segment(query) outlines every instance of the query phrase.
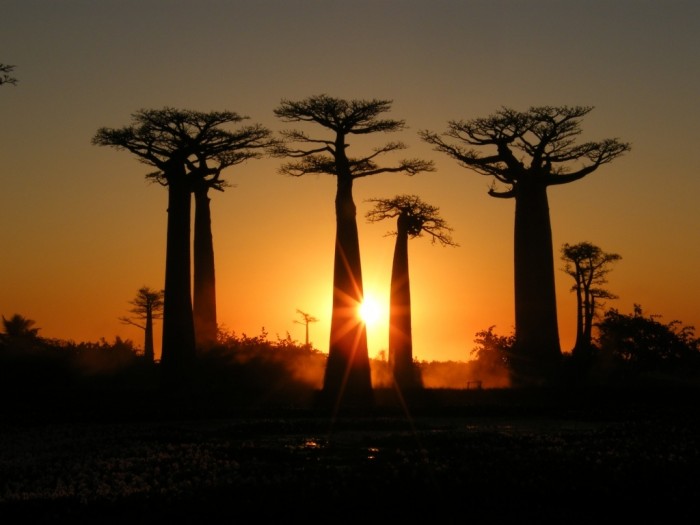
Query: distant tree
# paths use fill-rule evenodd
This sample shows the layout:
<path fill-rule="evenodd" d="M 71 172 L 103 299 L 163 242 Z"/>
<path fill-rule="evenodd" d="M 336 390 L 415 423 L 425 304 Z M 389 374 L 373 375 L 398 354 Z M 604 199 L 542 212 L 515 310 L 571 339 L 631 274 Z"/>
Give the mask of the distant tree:
<path fill-rule="evenodd" d="M 390 110 L 391 100 L 344 100 L 319 94 L 300 101 L 283 100 L 273 113 L 284 122 L 305 122 L 317 124 L 331 132 L 329 137 L 312 136 L 301 130 L 289 130 L 281 132 L 286 142 L 276 150 L 278 155 L 298 159 L 285 164 L 280 169 L 281 173 L 297 177 L 309 174 L 328 174 L 336 177 L 337 187 L 335 202 L 336 228 L 333 287 L 333 301 L 329 350 L 323 392 L 326 400 L 351 405 L 367 405 L 373 402 L 371 379 L 367 342 L 366 327 L 359 318 L 358 309 L 363 300 L 363 285 L 355 203 L 352 192 L 354 180 L 383 173 L 405 173 L 411 175 L 424 171 L 434 171 L 432 162 L 414 159 L 399 161 L 394 167 L 380 167 L 376 162 L 378 156 L 407 148 L 402 142 L 391 142 L 376 148 L 365 157 L 349 157 L 347 153 L 349 136 L 402 131 L 406 127 L 403 120 L 383 119 L 379 117 Z"/>
<path fill-rule="evenodd" d="M 591 106 L 532 107 L 523 113 L 505 107 L 490 117 L 464 121 L 450 121 L 447 132 L 440 135 L 426 130 L 420 133 L 423 139 L 467 168 L 495 179 L 488 195 L 498 198 L 513 198 L 515 203 L 514 263 L 515 301 L 515 354 L 516 381 L 523 385 L 542 384 L 556 378 L 561 364 L 561 352 L 557 320 L 552 236 L 547 193 L 548 186 L 567 184 L 581 179 L 630 150 L 629 144 L 613 139 L 575 144 L 581 132 L 580 120 L 591 111 Z M 484 157 L 481 152 L 482 148 L 493 148 L 495 152 Z M 504 190 L 497 189 L 496 183 L 507 185 Z"/>
<path fill-rule="evenodd" d="M 226 111 L 206 113 L 168 108 L 158 110 L 140 110 L 132 115 L 133 125 L 118 129 L 100 128 L 93 138 L 93 145 L 110 146 L 133 153 L 145 164 L 155 167 L 157 171 L 150 173 L 146 177 L 168 187 L 168 216 L 163 320 L 163 339 L 161 364 L 165 387 L 184 387 L 190 380 L 196 345 L 192 302 L 190 251 L 191 194 L 203 177 L 216 177 L 221 170 L 239 161 L 240 136 L 219 127 L 242 119 L 238 114 Z"/>
<path fill-rule="evenodd" d="M 589 242 L 584 242 L 573 245 L 565 243 L 561 250 L 561 257 L 565 264 L 563 271 L 574 279 L 575 283 L 570 290 L 577 294 L 576 341 L 571 355 L 576 358 L 590 358 L 592 341 L 592 328 L 597 309 L 604 307 L 603 299 L 614 299 L 618 297 L 602 287 L 607 283 L 606 275 L 610 272 L 612 263 L 621 260 L 621 255 L 614 253 L 607 253 L 597 246 Z"/>
<path fill-rule="evenodd" d="M 697 379 L 700 372 L 700 340 L 695 335 L 694 327 L 685 325 L 681 321 L 675 320 L 665 324 L 658 320 L 659 315 L 644 315 L 641 305 L 635 304 L 633 314 L 622 314 L 616 309 L 610 309 L 605 312 L 603 320 L 598 324 L 599 333 L 598 342 L 602 359 L 612 363 L 613 369 L 617 370 L 627 377 L 638 378 L 639 376 L 660 375 L 683 377 L 691 376 Z"/>
<path fill-rule="evenodd" d="M 17 79 L 11 76 L 11 73 L 13 73 L 15 66 L 13 65 L 9 65 L 0 63 L 0 85 L 6 84 L 10 84 L 14 85 L 17 83 Z"/>
<path fill-rule="evenodd" d="M 121 317 L 119 318 L 122 323 L 136 326 L 144 330 L 144 356 L 147 362 L 152 363 L 154 359 L 153 321 L 163 317 L 164 295 L 164 290 L 154 290 L 144 285 L 138 290 L 135 298 L 130 303 L 133 307 L 130 311 L 135 317 Z"/>
<path fill-rule="evenodd" d="M 2 320 L 4 329 L 4 336 L 12 338 L 20 338 L 33 339 L 38 338 L 38 333 L 41 328 L 35 327 L 36 321 L 26 318 L 19 314 L 16 313 L 8 319 L 2 316 Z"/>
<path fill-rule="evenodd" d="M 439 208 L 428 204 L 415 195 L 399 195 L 390 199 L 369 199 L 375 206 L 366 215 L 368 222 L 376 222 L 387 219 L 396 219 L 396 230 L 389 233 L 396 236 L 392 267 L 390 297 L 389 363 L 397 386 L 402 390 L 422 387 L 419 368 L 414 365 L 413 359 L 410 282 L 408 255 L 408 238 L 421 237 L 424 233 L 430 235 L 432 243 L 438 243 L 444 246 L 458 246 L 451 238 L 451 229 L 439 214 Z"/>
<path fill-rule="evenodd" d="M 297 309 L 297 313 L 302 316 L 302 320 L 294 320 L 295 323 L 299 324 L 303 324 L 305 327 L 305 345 L 308 347 L 310 343 L 309 340 L 309 323 L 319 322 L 319 319 L 301 310 Z"/>

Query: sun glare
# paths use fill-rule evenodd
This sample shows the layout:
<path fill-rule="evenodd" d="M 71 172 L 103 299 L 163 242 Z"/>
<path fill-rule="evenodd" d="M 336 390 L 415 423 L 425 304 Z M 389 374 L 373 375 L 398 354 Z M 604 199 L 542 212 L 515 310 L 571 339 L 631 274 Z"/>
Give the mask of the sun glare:
<path fill-rule="evenodd" d="M 362 303 L 359 308 L 359 314 L 361 318 L 367 326 L 373 326 L 379 322 L 382 316 L 382 309 L 378 301 L 373 297 L 366 294 Z"/>

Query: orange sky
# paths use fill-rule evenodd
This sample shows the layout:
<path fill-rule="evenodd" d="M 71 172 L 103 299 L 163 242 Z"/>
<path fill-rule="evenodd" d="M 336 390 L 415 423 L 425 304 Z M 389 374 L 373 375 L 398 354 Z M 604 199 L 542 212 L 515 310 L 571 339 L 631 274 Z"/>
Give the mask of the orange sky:
<path fill-rule="evenodd" d="M 347 3 L 302 1 L 131 1 L 71 2 L 0 0 L 0 62 L 16 65 L 17 86 L 0 86 L 0 245 L 0 315 L 19 314 L 36 320 L 40 335 L 80 341 L 119 336 L 142 343 L 142 332 L 119 322 L 140 286 L 163 287 L 167 191 L 143 180 L 149 169 L 128 154 L 89 144 L 98 127 L 124 127 L 136 109 L 170 106 L 183 109 L 236 111 L 276 131 L 285 127 L 272 114 L 281 99 L 299 99 L 322 93 L 345 98 L 386 98 L 394 101 L 389 118 L 405 119 L 409 127 L 405 132 L 350 143 L 359 154 L 390 139 L 407 142 L 406 156 L 434 159 L 438 171 L 414 176 L 383 175 L 358 181 L 355 187 L 365 291 L 387 302 L 394 238 L 385 237 L 391 223 L 366 224 L 367 199 L 414 193 L 436 207 L 453 229 L 458 248 L 434 247 L 426 237 L 409 241 L 415 357 L 422 360 L 467 360 L 476 332 L 492 325 L 504 336 L 513 330 L 513 202 L 487 197 L 490 180 L 460 167 L 419 140 L 417 130 L 444 131 L 449 120 L 485 117 L 506 105 L 522 111 L 533 105 L 588 105 L 596 107 L 583 122 L 584 140 L 617 137 L 632 144 L 632 151 L 581 181 L 549 190 L 555 253 L 565 243 L 588 241 L 623 257 L 610 274 L 608 288 L 621 298 L 608 304 L 628 314 L 636 302 L 648 313 L 700 327 L 700 257 L 697 164 L 700 76 L 700 9 L 695 1 L 635 2 L 359 0 Z M 211 196 L 220 323 L 230 330 L 255 336 L 265 327 L 270 335 L 305 340 L 297 308 L 320 319 L 309 327 L 314 346 L 327 350 L 331 302 L 335 180 L 330 177 L 289 178 L 277 173 L 280 159 L 252 161 L 224 172 L 234 186 Z M 562 348 L 571 348 L 576 311 L 570 277 L 556 272 Z M 386 325 L 370 328 L 370 356 L 388 347 Z"/>

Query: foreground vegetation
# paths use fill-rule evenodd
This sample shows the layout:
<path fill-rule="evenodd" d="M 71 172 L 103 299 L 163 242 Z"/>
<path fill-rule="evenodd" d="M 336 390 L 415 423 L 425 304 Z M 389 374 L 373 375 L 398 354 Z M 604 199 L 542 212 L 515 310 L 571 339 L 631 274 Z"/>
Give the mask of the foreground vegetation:
<path fill-rule="evenodd" d="M 696 494 L 696 473 L 700 465 L 700 422 L 696 391 L 668 389 L 601 389 L 573 392 L 507 389 L 432 390 L 422 405 L 398 410 L 389 391 L 377 390 L 379 404 L 374 413 L 339 417 L 308 409 L 259 407 L 241 412 L 203 398 L 164 410 L 157 395 L 143 403 L 128 394 L 119 400 L 93 399 L 37 417 L 6 419 L 0 430 L 0 512 L 4 523 L 150 523 L 171 519 L 196 519 L 201 523 L 218 523 L 222 520 L 299 519 L 312 523 L 403 518 L 439 520 L 444 523 L 462 523 L 468 518 L 483 523 L 505 523 L 516 519 L 530 523 L 593 523 L 602 516 L 626 520 L 662 515 L 667 522 L 690 522 L 700 509 Z"/>
<path fill-rule="evenodd" d="M 387 361 L 372 361 L 375 403 L 371 410 L 336 412 L 316 403 L 325 367 L 325 353 L 288 339 L 270 340 L 264 331 L 256 337 L 221 334 L 219 344 L 197 360 L 190 391 L 175 393 L 159 389 L 159 363 L 150 362 L 128 341 L 77 343 L 44 339 L 26 322 L 21 333 L 5 332 L 0 340 L 0 422 L 0 513 L 3 523 L 150 523 L 176 518 L 215 523 L 221 520 L 298 519 L 313 523 L 418 518 L 457 524 L 471 518 L 481 523 L 523 522 L 590 523 L 604 517 L 629 520 L 663 515 L 664 521 L 687 522 L 700 511 L 695 481 L 700 462 L 700 420 L 699 389 L 692 331 L 645 316 L 639 310 L 628 317 L 612 311 L 607 319 L 619 330 L 591 354 L 615 359 L 592 360 L 585 376 L 571 360 L 563 368 L 567 382 L 547 388 L 494 387 L 487 381 L 478 388 L 466 388 L 467 381 L 491 376 L 507 364 L 511 338 L 486 330 L 477 335 L 472 363 L 419 363 L 426 388 L 400 393 L 387 382 Z M 449 372 L 461 388 L 436 387 L 431 382 Z M 650 352 L 652 342 L 665 341 L 662 352 Z M 606 354 L 615 340 L 623 352 Z M 634 330 L 638 337 L 630 339 L 624 330 Z"/>

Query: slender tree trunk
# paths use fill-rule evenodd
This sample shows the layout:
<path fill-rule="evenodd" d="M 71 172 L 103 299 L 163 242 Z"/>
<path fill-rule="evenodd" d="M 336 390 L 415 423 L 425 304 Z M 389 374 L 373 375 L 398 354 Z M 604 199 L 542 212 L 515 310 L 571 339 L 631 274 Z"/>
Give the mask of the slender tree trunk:
<path fill-rule="evenodd" d="M 583 347 L 584 341 L 584 320 L 585 316 L 586 302 L 583 297 L 584 293 L 582 281 L 580 275 L 580 271 L 577 267 L 576 286 L 577 316 L 576 317 L 576 338 L 572 354 L 577 355 Z"/>
<path fill-rule="evenodd" d="M 592 328 L 595 309 L 595 297 L 589 293 L 587 295 L 588 298 L 586 302 L 585 317 L 584 327 L 583 334 L 583 342 L 590 351 L 591 346 L 592 336 Z"/>
<path fill-rule="evenodd" d="M 153 319 L 152 310 L 149 304 L 147 308 L 146 317 L 145 329 L 144 350 L 144 358 L 149 364 L 154 362 L 154 347 L 153 324 Z"/>
<path fill-rule="evenodd" d="M 208 189 L 205 185 L 194 191 L 195 202 L 194 239 L 193 244 L 194 276 L 194 295 L 193 310 L 196 346 L 201 350 L 208 350 L 217 343 L 217 329 L 215 267 L 213 241 L 211 226 L 210 200 L 208 196 Z"/>
<path fill-rule="evenodd" d="M 323 392 L 326 402 L 336 405 L 359 406 L 366 406 L 372 403 L 372 391 L 367 342 L 366 325 L 359 320 L 358 309 L 363 297 L 363 290 L 358 231 L 356 221 L 356 209 L 352 195 L 352 178 L 338 176 L 338 185 L 335 203 L 336 217 L 336 233 L 333 286 L 333 302 L 329 351 L 324 379 Z"/>
<path fill-rule="evenodd" d="M 546 185 L 535 182 L 528 184 L 520 182 L 517 189 L 516 202 L 514 244 L 515 294 L 515 316 L 516 330 L 515 351 L 516 383 L 527 385 L 543 384 L 555 379 L 561 359 L 561 352 L 558 329 L 551 227 Z"/>
<path fill-rule="evenodd" d="M 416 388 L 421 385 L 413 362 L 412 343 L 411 302 L 408 254 L 408 234 L 405 216 L 400 216 L 397 222 L 397 235 L 392 266 L 390 300 L 389 357 L 389 363 L 397 385 L 402 390 Z"/>
<path fill-rule="evenodd" d="M 191 194 L 184 178 L 184 173 L 169 177 L 168 192 L 168 211 L 163 323 L 162 355 L 161 360 L 163 385 L 168 390 L 180 390 L 188 387 L 195 350 L 194 327 L 192 310 L 190 260 L 190 226 Z"/>

